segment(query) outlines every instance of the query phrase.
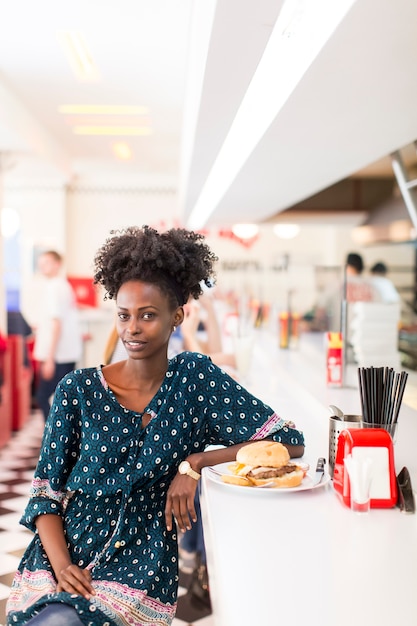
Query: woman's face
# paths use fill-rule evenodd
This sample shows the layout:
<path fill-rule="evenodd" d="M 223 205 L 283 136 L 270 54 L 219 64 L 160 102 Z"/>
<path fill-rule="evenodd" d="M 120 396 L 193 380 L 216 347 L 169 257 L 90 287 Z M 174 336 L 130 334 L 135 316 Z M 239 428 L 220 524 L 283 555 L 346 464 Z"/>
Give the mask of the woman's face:
<path fill-rule="evenodd" d="M 161 351 L 166 352 L 169 339 L 174 327 L 181 323 L 184 315 L 182 307 L 172 310 L 169 303 L 169 299 L 155 284 L 133 280 L 125 283 L 120 287 L 116 297 L 117 313 L 117 329 L 119 336 L 123 342 L 130 358 L 138 359 L 147 358 Z"/>

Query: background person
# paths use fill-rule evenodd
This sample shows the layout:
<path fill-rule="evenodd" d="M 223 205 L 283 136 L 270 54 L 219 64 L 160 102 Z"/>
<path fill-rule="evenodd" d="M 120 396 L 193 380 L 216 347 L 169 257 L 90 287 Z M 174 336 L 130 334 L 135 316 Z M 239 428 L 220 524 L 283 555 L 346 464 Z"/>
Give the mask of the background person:
<path fill-rule="evenodd" d="M 381 301 L 387 303 L 396 303 L 400 302 L 400 296 L 391 280 L 387 278 L 388 268 L 383 262 L 376 262 L 371 268 L 371 280 L 379 295 Z"/>
<path fill-rule="evenodd" d="M 351 252 L 346 256 L 345 271 L 345 291 L 346 301 L 349 303 L 353 302 L 378 301 L 378 295 L 372 281 L 366 276 L 364 276 L 364 264 L 362 256 L 356 252 Z"/>
<path fill-rule="evenodd" d="M 223 348 L 223 344 L 220 324 L 217 315 L 212 298 L 208 293 L 203 293 L 198 300 L 191 298 L 184 307 L 184 318 L 180 330 L 182 336 L 183 350 L 198 352 L 209 355 L 212 361 L 217 365 L 228 370 L 236 371 L 236 360 L 233 352 L 226 352 Z"/>
<path fill-rule="evenodd" d="M 34 358 L 38 362 L 38 384 L 36 392 L 36 401 L 46 420 L 50 409 L 50 398 L 54 392 L 57 384 L 65 374 L 74 369 L 77 361 L 82 357 L 82 337 L 79 322 L 75 296 L 71 286 L 62 273 L 63 260 L 61 255 L 53 249 L 41 254 L 38 260 L 38 268 L 44 279 L 43 288 L 39 296 L 39 317 L 35 332 L 34 353 Z"/>
<path fill-rule="evenodd" d="M 330 286 L 321 294 L 312 310 L 303 315 L 301 327 L 303 331 L 314 331 L 323 332 L 329 331 L 341 332 L 341 314 L 343 302 L 369 301 L 374 299 L 374 291 L 369 280 L 363 277 L 364 264 L 362 256 L 354 251 L 347 254 L 343 268 L 343 273 L 341 277 L 335 284 Z"/>
<path fill-rule="evenodd" d="M 7 606 L 8 624 L 13 626 L 47 624 L 50 611 L 57 625 L 119 626 L 123 623 L 168 626 L 175 616 L 177 589 L 177 528 L 183 533 L 196 518 L 194 499 L 202 467 L 234 460 L 238 450 L 250 440 L 269 438 L 282 442 L 294 457 L 304 453 L 304 436 L 202 354 L 186 352 L 168 360 L 167 353 L 170 336 L 184 318 L 184 305 L 191 295 L 196 298 L 201 294 L 200 282 L 211 283 L 216 259 L 201 235 L 176 228 L 161 234 L 149 227 L 131 228 L 113 234 L 95 256 L 95 282 L 105 287 L 107 297 L 116 299 L 117 329 L 127 352 L 127 359 L 102 367 L 83 368 L 67 374 L 57 387 L 52 408 L 49 415 L 29 501 L 21 522 L 36 533 L 23 557 L 14 580 Z M 62 610 L 71 615 L 71 621 L 55 614 Z M 215 450 L 205 450 L 211 444 L 225 446 Z"/>

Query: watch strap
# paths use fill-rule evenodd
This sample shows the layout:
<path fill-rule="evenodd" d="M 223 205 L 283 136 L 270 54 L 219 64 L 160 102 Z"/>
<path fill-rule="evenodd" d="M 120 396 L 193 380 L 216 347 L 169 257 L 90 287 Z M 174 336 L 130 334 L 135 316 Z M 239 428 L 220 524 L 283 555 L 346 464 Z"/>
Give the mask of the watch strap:
<path fill-rule="evenodd" d="M 194 470 L 190 467 L 190 469 L 185 473 L 189 476 L 198 481 L 201 477 L 201 474 L 200 474 Z"/>

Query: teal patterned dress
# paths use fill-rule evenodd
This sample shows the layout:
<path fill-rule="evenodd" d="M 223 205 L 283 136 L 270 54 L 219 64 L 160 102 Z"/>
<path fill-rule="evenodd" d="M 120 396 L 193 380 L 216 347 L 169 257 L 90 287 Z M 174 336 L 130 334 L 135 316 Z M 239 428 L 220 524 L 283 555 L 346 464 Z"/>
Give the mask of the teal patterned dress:
<path fill-rule="evenodd" d="M 270 435 L 276 440 L 295 445 L 304 444 L 302 433 L 290 427 L 273 410 L 251 394 L 203 354 L 184 352 L 171 359 L 162 385 L 145 410 L 152 420 L 142 429 L 142 414 L 123 408 L 107 385 L 100 367 L 80 369 L 66 375 L 58 385 L 47 423 L 29 501 L 20 523 L 36 532 L 22 559 L 13 583 L 7 607 L 9 625 L 22 625 L 49 603 L 63 602 L 73 606 L 85 626 L 168 626 L 175 616 L 178 582 L 176 529 L 167 532 L 164 514 L 167 491 L 181 461 L 211 444 L 229 445 Z M 90 570 L 96 594 L 89 601 L 77 595 L 56 591 L 56 582 L 50 564 L 37 534 L 34 522 L 37 516 L 50 513 L 62 516 L 72 562 Z"/>

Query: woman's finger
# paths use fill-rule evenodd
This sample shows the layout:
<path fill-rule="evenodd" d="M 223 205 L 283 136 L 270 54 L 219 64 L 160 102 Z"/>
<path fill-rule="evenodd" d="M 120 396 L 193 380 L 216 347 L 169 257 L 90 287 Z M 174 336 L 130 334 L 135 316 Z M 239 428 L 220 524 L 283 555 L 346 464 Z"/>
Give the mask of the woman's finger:
<path fill-rule="evenodd" d="M 71 593 L 75 592 L 89 600 L 92 595 L 96 594 L 91 583 L 91 573 L 87 570 L 83 570 L 73 565 L 72 565 L 61 572 L 58 584 L 60 588 L 64 591 Z"/>
<path fill-rule="evenodd" d="M 191 529 L 192 525 L 191 521 L 196 521 L 196 514 L 194 504 L 194 496 L 191 497 L 189 494 L 184 494 L 184 496 L 180 497 L 178 501 L 178 511 L 177 519 L 180 524 L 180 529 L 184 532 L 187 528 L 187 530 Z"/>

